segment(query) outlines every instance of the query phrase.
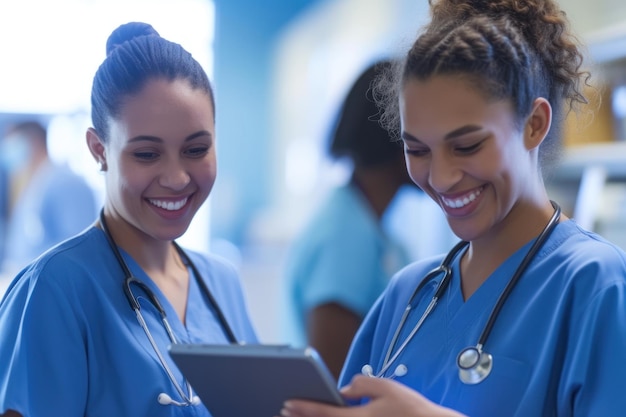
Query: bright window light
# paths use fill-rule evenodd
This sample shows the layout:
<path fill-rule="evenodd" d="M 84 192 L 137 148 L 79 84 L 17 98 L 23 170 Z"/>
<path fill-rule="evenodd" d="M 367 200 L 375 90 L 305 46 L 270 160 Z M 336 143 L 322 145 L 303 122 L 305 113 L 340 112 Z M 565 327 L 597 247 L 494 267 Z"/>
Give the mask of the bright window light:
<path fill-rule="evenodd" d="M 213 72 L 213 42 L 215 13 L 213 1 L 209 0 L 22 0 L 0 3 L 0 54 L 2 61 L 0 68 L 0 113 L 19 113 L 53 115 L 49 135 L 51 156 L 54 160 L 67 163 L 86 178 L 97 190 L 102 188 L 102 179 L 85 143 L 85 129 L 90 126 L 90 95 L 93 76 L 105 57 L 105 44 L 110 33 L 119 25 L 132 21 L 141 21 L 151 24 L 163 37 L 183 45 L 200 63 L 212 79 Z M 204 250 L 208 248 L 209 224 L 208 204 L 204 204 L 186 235 L 181 240 L 186 246 Z"/>
<path fill-rule="evenodd" d="M 105 57 L 105 42 L 112 30 L 120 24 L 135 20 L 151 23 L 161 35 L 182 45 L 193 54 L 211 76 L 214 9 L 211 0 L 56 0 L 23 0 L 14 2 L 2 2 L 0 8 L 0 54 L 2 61 L 0 68 L 0 112 L 15 113 L 39 113 L 52 114 L 75 111 L 88 106 L 92 79 L 97 68 Z"/>

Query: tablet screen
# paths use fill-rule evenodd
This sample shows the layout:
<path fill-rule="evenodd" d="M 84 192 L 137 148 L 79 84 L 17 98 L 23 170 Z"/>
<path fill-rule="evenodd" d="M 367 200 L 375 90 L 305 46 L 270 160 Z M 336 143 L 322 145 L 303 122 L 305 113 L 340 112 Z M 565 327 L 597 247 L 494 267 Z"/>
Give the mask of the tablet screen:
<path fill-rule="evenodd" d="M 297 348 L 281 345 L 218 345 L 196 344 L 175 344 L 170 347 L 170 355 L 202 401 L 214 417 L 271 417 L 279 415 L 284 402 L 289 399 L 307 399 L 339 405 L 345 404 L 337 389 L 336 382 L 316 351 L 312 348 Z"/>

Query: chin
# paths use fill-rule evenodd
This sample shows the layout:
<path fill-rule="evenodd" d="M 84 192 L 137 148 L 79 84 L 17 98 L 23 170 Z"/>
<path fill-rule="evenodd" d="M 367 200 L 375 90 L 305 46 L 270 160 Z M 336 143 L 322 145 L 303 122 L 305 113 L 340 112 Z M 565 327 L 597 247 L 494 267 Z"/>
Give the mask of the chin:
<path fill-rule="evenodd" d="M 454 224 L 456 222 L 448 220 L 449 226 L 454 234 L 460 239 L 466 241 L 472 241 L 478 239 L 482 232 L 473 227 L 468 227 L 468 225 L 464 225 Z"/>

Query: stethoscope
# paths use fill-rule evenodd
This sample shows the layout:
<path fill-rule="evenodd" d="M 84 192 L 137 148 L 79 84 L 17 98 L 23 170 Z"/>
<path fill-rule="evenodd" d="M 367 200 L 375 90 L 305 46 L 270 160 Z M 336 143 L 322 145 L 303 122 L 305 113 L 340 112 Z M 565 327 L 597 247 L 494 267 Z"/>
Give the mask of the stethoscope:
<path fill-rule="evenodd" d="M 159 312 L 163 325 L 172 344 L 176 344 L 177 340 L 167 318 L 165 310 L 152 290 L 143 282 L 132 275 L 128 266 L 124 260 L 107 226 L 103 210 L 100 211 L 100 223 L 109 244 L 117 260 L 125 275 L 124 292 L 127 299 L 162 366 L 175 388 L 182 401 L 177 401 L 165 392 L 158 394 L 157 401 L 163 405 L 189 406 L 201 404 L 201 400 L 195 395 L 189 383 L 185 379 L 186 391 L 179 384 L 154 339 L 141 312 L 141 307 L 131 288 L 133 284 L 142 289 L 150 301 Z M 174 240 L 172 243 L 185 264 L 191 268 L 196 281 L 211 304 L 222 328 L 230 343 L 236 344 L 238 342 L 222 311 L 195 265 L 178 244 Z"/>
<path fill-rule="evenodd" d="M 428 272 L 412 294 L 392 338 L 380 371 L 374 375 L 372 366 L 367 364 L 362 367 L 362 374 L 374 377 L 383 377 L 407 346 L 434 308 L 450 283 L 452 275 L 451 262 L 470 242 L 462 241 L 454 246 L 444 259 L 439 266 Z M 488 377 L 493 367 L 493 356 L 483 349 L 497 317 L 505 302 L 525 270 L 558 223 L 561 215 L 561 208 L 556 202 L 550 201 L 555 210 L 552 216 L 521 262 L 514 274 L 499 297 L 475 346 L 466 347 L 459 353 L 456 360 L 460 379 L 464 384 L 478 384 Z M 414 327 L 393 355 L 393 350 L 398 342 L 399 336 L 412 308 L 412 302 L 426 284 L 443 273 L 443 275 L 435 290 L 434 294 L 422 315 Z M 401 377 L 409 371 L 405 364 L 399 364 L 389 378 Z"/>

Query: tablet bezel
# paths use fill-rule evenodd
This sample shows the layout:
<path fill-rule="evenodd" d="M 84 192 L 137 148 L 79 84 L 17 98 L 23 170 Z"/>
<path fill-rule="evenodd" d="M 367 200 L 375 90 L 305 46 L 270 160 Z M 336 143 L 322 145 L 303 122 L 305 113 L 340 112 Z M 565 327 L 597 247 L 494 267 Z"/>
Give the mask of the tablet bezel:
<path fill-rule="evenodd" d="M 170 355 L 196 393 L 214 417 L 238 416 L 271 417 L 279 415 L 284 401 L 295 398 L 306 399 L 338 405 L 346 405 L 338 391 L 336 381 L 313 347 L 296 348 L 285 345 L 233 345 L 193 344 L 174 344 L 169 347 Z"/>

